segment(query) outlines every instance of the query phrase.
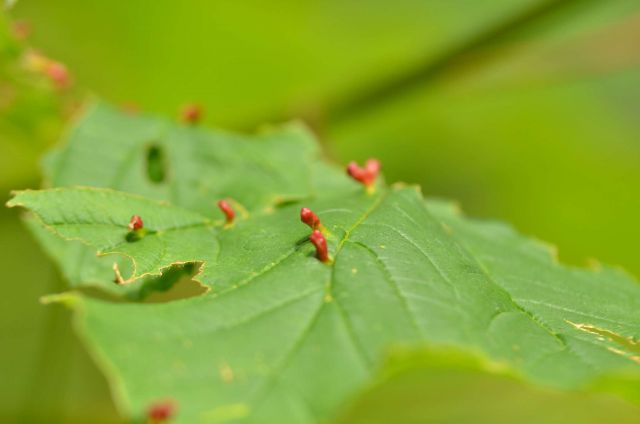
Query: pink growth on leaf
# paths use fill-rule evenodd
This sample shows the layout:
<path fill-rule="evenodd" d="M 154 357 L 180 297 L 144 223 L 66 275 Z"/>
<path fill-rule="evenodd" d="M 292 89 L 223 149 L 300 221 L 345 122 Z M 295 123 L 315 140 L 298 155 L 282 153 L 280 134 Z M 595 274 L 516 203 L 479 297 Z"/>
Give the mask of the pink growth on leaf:
<path fill-rule="evenodd" d="M 192 124 L 196 124 L 201 120 L 203 113 L 201 106 L 194 104 L 188 104 L 182 108 L 181 113 L 181 120 L 186 123 Z"/>
<path fill-rule="evenodd" d="M 145 226 L 141 217 L 137 215 L 133 215 L 135 216 L 132 216 L 130 221 L 128 225 L 129 229 L 133 231 L 141 229 Z"/>
<path fill-rule="evenodd" d="M 174 401 L 170 400 L 160 400 L 162 401 L 157 401 L 151 404 L 147 410 L 147 417 L 151 423 L 165 423 L 175 415 L 177 407 Z"/>
<path fill-rule="evenodd" d="M 71 83 L 70 75 L 65 65 L 59 62 L 51 61 L 46 65 L 45 69 L 45 73 L 58 88 L 67 88 Z"/>
<path fill-rule="evenodd" d="M 234 218 L 235 216 L 235 212 L 230 204 L 225 200 L 219 200 L 218 202 L 218 206 L 222 211 L 225 215 L 226 219 L 226 223 L 229 224 L 233 223 Z"/>
<path fill-rule="evenodd" d="M 309 239 L 316 249 L 316 257 L 322 262 L 328 262 L 329 258 L 327 244 L 326 240 L 323 234 L 318 230 L 314 230 L 309 237 Z"/>
<path fill-rule="evenodd" d="M 355 180 L 363 184 L 368 187 L 372 186 L 375 182 L 380 170 L 380 162 L 375 159 L 369 159 L 366 163 L 364 168 L 360 167 L 356 162 L 351 162 L 347 167 L 347 173 Z"/>
<path fill-rule="evenodd" d="M 319 228 L 321 223 L 317 215 L 308 208 L 301 208 L 300 215 L 301 221 L 310 227 L 315 230 Z"/>
<path fill-rule="evenodd" d="M 25 21 L 14 21 L 11 25 L 11 30 L 15 38 L 21 41 L 27 39 L 31 35 L 32 31 L 31 25 Z"/>

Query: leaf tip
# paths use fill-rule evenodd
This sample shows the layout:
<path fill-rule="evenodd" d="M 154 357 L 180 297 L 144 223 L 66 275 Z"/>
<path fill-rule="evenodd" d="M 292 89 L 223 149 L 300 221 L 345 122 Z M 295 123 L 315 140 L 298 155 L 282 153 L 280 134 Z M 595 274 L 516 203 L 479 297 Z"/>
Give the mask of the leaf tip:
<path fill-rule="evenodd" d="M 25 192 L 29 190 L 13 190 L 9 193 L 11 197 L 8 201 L 5 202 L 5 206 L 8 208 L 18 207 L 24 205 L 19 201 L 19 197 Z"/>
<path fill-rule="evenodd" d="M 56 303 L 59 303 L 71 308 L 78 304 L 80 300 L 78 294 L 71 292 L 64 292 L 66 293 L 51 294 L 40 297 L 39 302 L 44 305 L 48 305 Z"/>

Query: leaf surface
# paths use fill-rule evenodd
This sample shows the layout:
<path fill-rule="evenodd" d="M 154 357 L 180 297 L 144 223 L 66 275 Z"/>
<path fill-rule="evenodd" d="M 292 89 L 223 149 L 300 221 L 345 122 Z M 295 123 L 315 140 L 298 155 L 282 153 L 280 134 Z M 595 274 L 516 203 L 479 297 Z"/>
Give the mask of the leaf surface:
<path fill-rule="evenodd" d="M 177 175 L 173 166 L 186 170 L 194 159 L 194 169 L 212 168 L 202 173 L 190 173 L 190 185 L 168 182 L 178 194 L 151 190 L 140 174 L 123 172 L 117 189 L 131 187 L 153 199 L 106 188 L 67 187 L 17 193 L 9 205 L 29 208 L 51 238 L 89 245 L 102 254 L 120 254 L 132 261 L 131 284 L 141 286 L 144 274 L 158 275 L 185 263 L 202 265 L 195 279 L 211 289 L 201 296 L 154 304 L 114 302 L 77 293 L 54 296 L 76 310 L 76 325 L 110 380 L 119 408 L 129 417 L 140 418 L 151 401 L 171 397 L 179 404 L 178 422 L 312 422 L 328 419 L 374 379 L 388 351 L 401 346 L 445 345 L 477 353 L 508 368 L 527 382 L 564 389 L 594 389 L 620 393 L 638 402 L 639 365 L 640 285 L 626 275 L 610 270 L 595 272 L 565 267 L 554 261 L 547 249 L 501 225 L 465 219 L 443 202 L 426 202 L 416 187 L 378 185 L 374 193 L 368 193 L 334 168 L 313 157 L 314 147 L 296 142 L 279 151 L 282 142 L 247 141 L 240 149 L 274 149 L 280 156 L 302 145 L 301 166 L 273 168 L 272 183 L 253 197 L 232 193 L 246 202 L 247 213 L 239 215 L 233 225 L 227 226 L 207 208 L 226 190 L 240 189 L 256 177 L 244 169 L 259 156 L 238 154 L 219 170 L 217 142 L 223 152 L 231 146 L 200 129 L 200 140 L 210 139 L 208 166 L 195 160 L 198 145 L 178 163 L 168 154 L 168 175 Z M 326 265 L 317 260 L 308 238 L 310 230 L 299 221 L 299 207 L 308 206 L 322 219 L 332 261 Z M 54 169 L 72 176 L 75 163 L 100 139 L 82 132 L 50 162 Z M 82 175 L 108 187 L 99 179 L 128 157 L 120 170 L 144 160 L 144 150 L 89 167 L 64 185 L 76 184 Z M 143 216 L 147 233 L 138 240 L 129 239 L 128 220 L 133 213 Z M 105 116 L 90 115 L 80 128 L 117 128 L 101 121 Z M 173 137 L 164 147 L 168 153 L 193 140 Z M 203 179 L 212 188 L 203 192 L 179 194 L 188 187 L 202 187 Z M 143 121 L 125 117 L 141 132 L 150 131 Z M 128 143 L 139 148 L 145 143 L 132 138 Z M 73 258 L 60 255 L 63 267 Z M 295 178 L 280 175 L 293 171 Z M 112 110 L 106 115 L 119 119 Z"/>
<path fill-rule="evenodd" d="M 313 190 L 313 168 L 323 165 L 317 163 L 318 149 L 307 131 L 299 125 L 293 124 L 280 128 L 265 128 L 259 136 L 250 137 L 184 126 L 149 116 L 130 116 L 102 102 L 91 107 L 73 128 L 66 144 L 49 154 L 44 163 L 45 182 L 52 187 L 85 186 L 117 189 L 170 203 L 195 211 L 212 220 L 220 220 L 223 216 L 215 204 L 219 199 L 229 198 L 241 219 L 254 211 L 260 212 L 283 203 L 310 196 Z M 149 279 L 139 286 L 115 287 L 112 263 L 117 262 L 123 273 L 135 276 L 130 263 L 113 256 L 96 257 L 94 249 L 88 248 L 82 243 L 64 243 L 58 238 L 52 237 L 38 225 L 29 225 L 31 230 L 41 242 L 48 254 L 57 261 L 72 286 L 93 286 L 137 299 L 143 297 L 140 287 L 154 286 L 155 282 Z M 129 209 L 120 219 L 118 231 L 110 234 L 122 241 L 125 222 L 134 214 L 142 215 Z M 323 180 L 318 188 L 331 183 Z"/>

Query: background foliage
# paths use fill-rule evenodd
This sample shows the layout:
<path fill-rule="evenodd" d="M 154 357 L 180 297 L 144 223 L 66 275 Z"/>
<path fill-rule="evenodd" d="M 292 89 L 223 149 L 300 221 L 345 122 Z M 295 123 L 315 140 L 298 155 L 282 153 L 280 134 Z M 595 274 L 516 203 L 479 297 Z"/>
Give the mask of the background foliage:
<path fill-rule="evenodd" d="M 521 231 L 558 244 L 563 260 L 580 264 L 592 256 L 640 274 L 636 243 L 640 230 L 635 220 L 640 214 L 640 146 L 638 142 L 640 95 L 640 4 L 626 0 L 592 1 L 499 0 L 484 4 L 472 1 L 374 1 L 363 4 L 340 1 L 308 2 L 190 2 L 189 7 L 166 0 L 115 7 L 112 2 L 71 0 L 19 2 L 10 15 L 30 22 L 34 31 L 28 42 L 68 65 L 77 88 L 63 94 L 21 67 L 22 44 L 12 40 L 4 23 L 0 43 L 2 62 L 0 89 L 0 185 L 5 195 L 12 188 L 38 185 L 37 158 L 46 145 L 59 138 L 73 101 L 65 97 L 91 92 L 117 103 L 136 103 L 140 108 L 173 116 L 180 105 L 194 100 L 204 105 L 206 124 L 251 130 L 265 122 L 302 116 L 320 135 L 329 153 L 340 161 L 376 156 L 383 158 L 387 178 L 422 183 L 425 193 L 458 199 L 469 214 L 510 220 Z M 57 413 L 62 422 L 71 410 L 81 423 L 83 413 L 104 406 L 105 387 L 66 326 L 64 311 L 39 306 L 37 296 L 57 291 L 59 281 L 17 221 L 15 211 L 2 210 L 0 218 L 1 262 L 7 284 L 0 309 L 0 340 L 4 348 L 1 357 L 0 414 L 25 417 Z M 103 418 L 111 419 L 107 403 Z"/>

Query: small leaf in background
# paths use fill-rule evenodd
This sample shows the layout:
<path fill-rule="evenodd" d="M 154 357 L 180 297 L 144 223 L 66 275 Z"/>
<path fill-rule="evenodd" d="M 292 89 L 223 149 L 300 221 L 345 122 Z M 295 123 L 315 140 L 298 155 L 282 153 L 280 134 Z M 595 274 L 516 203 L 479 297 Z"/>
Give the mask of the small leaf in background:
<path fill-rule="evenodd" d="M 7 189 L 23 182 L 35 180 L 38 161 L 43 151 L 59 137 L 65 121 L 74 109 L 75 93 L 68 90 L 58 90 L 50 79 L 45 68 L 50 65 L 59 63 L 33 51 L 11 25 L 4 14 L 0 13 L 0 147 L 2 151 L 0 158 L 0 179 L 2 186 Z M 39 65 L 34 67 L 33 61 L 37 61 Z"/>

